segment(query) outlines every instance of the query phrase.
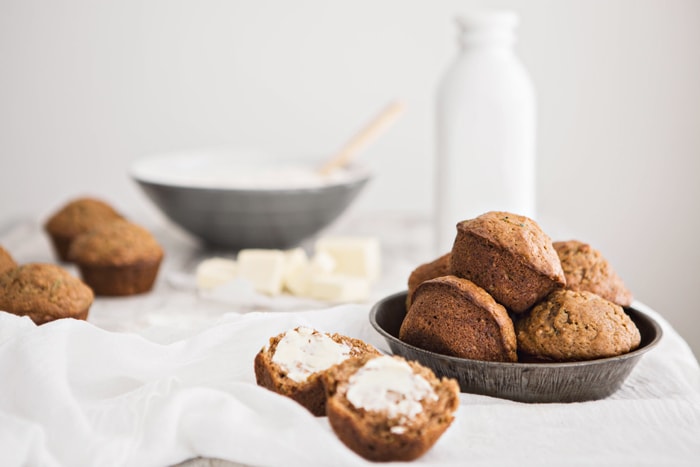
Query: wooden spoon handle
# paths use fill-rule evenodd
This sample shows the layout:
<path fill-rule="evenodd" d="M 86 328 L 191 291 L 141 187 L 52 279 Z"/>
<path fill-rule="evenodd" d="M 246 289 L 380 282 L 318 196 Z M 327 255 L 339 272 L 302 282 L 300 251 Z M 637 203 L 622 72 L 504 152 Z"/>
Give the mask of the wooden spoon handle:
<path fill-rule="evenodd" d="M 368 124 L 348 141 L 336 154 L 323 164 L 319 170 L 321 174 L 326 175 L 337 169 L 346 165 L 362 150 L 393 124 L 398 117 L 403 113 L 405 106 L 402 101 L 394 101 L 384 109 Z"/>

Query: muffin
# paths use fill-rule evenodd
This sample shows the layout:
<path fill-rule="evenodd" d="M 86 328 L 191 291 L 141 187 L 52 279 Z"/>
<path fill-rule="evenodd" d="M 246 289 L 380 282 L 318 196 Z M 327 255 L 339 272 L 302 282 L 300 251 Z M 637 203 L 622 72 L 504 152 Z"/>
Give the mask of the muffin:
<path fill-rule="evenodd" d="M 523 313 L 554 290 L 565 286 L 565 278 L 559 259 L 550 239 L 533 219 L 505 212 L 492 211 L 473 219 L 461 222 L 457 226 L 458 232 L 453 246 L 451 263 L 453 275 L 470 280 L 486 290 L 498 302 L 514 313 Z"/>
<path fill-rule="evenodd" d="M 419 457 L 432 447 L 453 421 L 455 412 L 459 405 L 459 387 L 454 379 L 438 379 L 431 370 L 415 362 L 409 362 L 398 356 L 384 356 L 366 355 L 361 357 L 349 359 L 328 371 L 324 379 L 327 392 L 327 414 L 330 425 L 340 440 L 353 451 L 370 461 L 410 461 Z"/>
<path fill-rule="evenodd" d="M 326 397 L 322 376 L 330 367 L 352 357 L 366 354 L 379 355 L 378 350 L 360 340 L 337 334 L 322 333 L 306 327 L 298 327 L 270 338 L 269 343 L 255 356 L 254 367 L 257 384 L 270 390 L 293 399 L 311 412 L 314 416 L 324 416 L 326 411 Z"/>
<path fill-rule="evenodd" d="M 630 306 L 633 299 L 631 292 L 625 287 L 624 283 L 601 253 L 587 244 L 576 240 L 554 242 L 553 245 L 559 257 L 566 279 L 566 288 L 575 291 L 588 291 L 596 294 L 612 302 L 624 307 Z"/>
<path fill-rule="evenodd" d="M 428 263 L 422 264 L 412 271 L 408 279 L 408 288 L 406 308 L 409 309 L 411 302 L 413 293 L 419 284 L 427 280 L 433 279 L 442 276 L 446 276 L 451 274 L 451 266 L 450 261 L 451 253 L 447 253 Z"/>
<path fill-rule="evenodd" d="M 413 301 L 400 328 L 399 337 L 402 341 L 419 348 L 446 355 L 477 360 L 517 362 L 516 338 L 512 321 L 504 307 L 496 302 L 487 292 L 470 281 L 452 276 L 445 276 L 423 282 L 415 291 Z"/>
<path fill-rule="evenodd" d="M 0 246 L 0 274 L 1 274 L 9 270 L 17 267 L 17 264 L 13 258 L 7 250 Z"/>
<path fill-rule="evenodd" d="M 68 252 L 73 239 L 77 236 L 103 223 L 123 217 L 107 203 L 95 198 L 83 197 L 71 201 L 56 212 L 46 221 L 44 228 L 50 238 L 55 251 L 60 260 L 65 262 L 69 261 Z"/>
<path fill-rule="evenodd" d="M 76 237 L 70 247 L 68 256 L 70 260 L 78 265 L 82 278 L 94 291 L 96 295 L 115 296 L 123 296 L 144 293 L 152 289 L 164 254 L 163 250 L 154 237 L 143 227 L 123 219 L 119 219 L 101 224 L 93 229 Z"/>
<path fill-rule="evenodd" d="M 61 318 L 72 318 L 85 320 L 94 298 L 92 290 L 79 279 L 71 275 L 68 271 L 54 264 L 34 263 L 28 263 L 9 270 L 0 275 L 0 309 L 21 316 L 27 316 L 38 325 Z"/>
<path fill-rule="evenodd" d="M 542 302 L 536 305 L 529 314 L 516 321 L 515 326 L 519 349 L 522 353 L 540 360 L 555 361 L 578 361 L 617 356 L 632 351 L 639 346 L 641 339 L 639 331 L 633 322 L 620 306 L 587 291 L 574 291 L 565 289 L 555 291 Z"/>

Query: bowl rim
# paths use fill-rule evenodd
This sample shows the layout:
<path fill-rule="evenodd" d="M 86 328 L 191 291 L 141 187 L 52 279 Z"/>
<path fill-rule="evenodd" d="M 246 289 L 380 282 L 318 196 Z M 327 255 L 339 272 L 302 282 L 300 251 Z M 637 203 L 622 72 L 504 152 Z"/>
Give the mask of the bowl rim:
<path fill-rule="evenodd" d="M 590 366 L 635 358 L 642 355 L 658 345 L 663 335 L 663 330 L 657 321 L 647 314 L 634 307 L 627 307 L 647 319 L 656 334 L 646 345 L 641 346 L 634 350 L 621 355 L 590 360 L 563 362 L 540 362 L 536 363 L 528 362 L 510 362 L 490 361 L 470 359 L 441 354 L 417 347 L 400 340 L 380 326 L 376 319 L 376 315 L 383 304 L 392 300 L 397 300 L 402 297 L 404 303 L 408 291 L 401 291 L 385 297 L 374 303 L 370 310 L 369 319 L 372 326 L 382 337 L 399 345 L 410 349 L 415 352 L 422 353 L 434 358 L 438 358 L 462 365 L 482 365 L 491 367 L 512 368 L 525 370 L 530 369 L 553 368 L 568 368 Z"/>
<path fill-rule="evenodd" d="M 355 161 L 347 166 L 347 176 L 341 179 L 332 179 L 318 185 L 289 187 L 285 188 L 240 188 L 219 183 L 195 181 L 191 182 L 185 182 L 181 180 L 170 180 L 149 172 L 144 166 L 161 163 L 168 161 L 202 161 L 220 159 L 227 157 L 240 157 L 241 153 L 265 161 L 270 161 L 277 156 L 281 157 L 280 161 L 290 165 L 313 169 L 313 160 L 291 154 L 281 153 L 265 152 L 243 148 L 234 149 L 226 148 L 204 148 L 188 151 L 178 151 L 167 153 L 156 153 L 140 157 L 132 161 L 128 168 L 128 173 L 132 179 L 140 183 L 159 187 L 200 191 L 210 191 L 245 194 L 267 194 L 271 196 L 295 193 L 307 193 L 322 192 L 330 189 L 354 186 L 364 184 L 372 178 L 371 172 L 367 166 Z"/>

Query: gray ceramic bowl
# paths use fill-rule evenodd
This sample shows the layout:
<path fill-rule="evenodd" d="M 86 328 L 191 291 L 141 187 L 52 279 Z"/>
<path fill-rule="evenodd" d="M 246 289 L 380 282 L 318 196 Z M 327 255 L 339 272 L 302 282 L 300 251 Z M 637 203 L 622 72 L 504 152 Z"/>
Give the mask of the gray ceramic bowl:
<path fill-rule="evenodd" d="M 602 399 L 614 393 L 622 384 L 641 357 L 658 343 L 662 335 L 662 329 L 652 318 L 633 308 L 625 309 L 641 332 L 641 344 L 637 350 L 620 356 L 589 361 L 560 363 L 515 363 L 489 362 L 451 357 L 424 350 L 402 342 L 398 337 L 400 326 L 406 314 L 406 291 L 385 298 L 374 305 L 370 313 L 370 323 L 384 337 L 393 353 L 418 362 L 432 369 L 437 375 L 454 378 L 458 381 L 462 392 L 479 394 L 525 402 L 573 402 Z"/>
<path fill-rule="evenodd" d="M 238 250 L 244 248 L 289 248 L 316 234 L 340 216 L 356 197 L 369 180 L 368 172 L 359 167 L 351 167 L 340 177 L 315 185 L 302 181 L 271 179 L 266 187 L 253 184 L 245 175 L 272 168 L 279 179 L 281 166 L 298 167 L 310 163 L 280 159 L 270 155 L 248 151 L 206 150 L 205 151 L 147 157 L 132 164 L 130 174 L 151 200 L 171 221 L 211 246 Z"/>

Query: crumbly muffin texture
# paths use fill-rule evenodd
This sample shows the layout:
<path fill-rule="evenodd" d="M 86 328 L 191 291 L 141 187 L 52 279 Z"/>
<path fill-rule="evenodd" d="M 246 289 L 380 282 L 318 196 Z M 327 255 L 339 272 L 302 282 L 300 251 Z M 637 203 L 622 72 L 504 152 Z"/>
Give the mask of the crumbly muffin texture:
<path fill-rule="evenodd" d="M 29 316 L 37 325 L 60 318 L 71 318 L 85 319 L 94 298 L 92 290 L 79 279 L 73 276 L 69 272 L 57 265 L 40 263 L 29 263 L 7 271 L 0 276 L 0 309 L 22 316 Z"/>
<path fill-rule="evenodd" d="M 9 270 L 17 267 L 17 263 L 7 250 L 0 246 L 0 274 L 1 274 Z"/>
<path fill-rule="evenodd" d="M 374 461 L 409 461 L 420 457 L 432 447 L 451 424 L 459 404 L 459 388 L 456 380 L 444 378 L 440 379 L 429 369 L 415 362 L 396 356 L 365 355 L 360 357 L 349 359 L 333 368 L 324 375 L 328 398 L 327 413 L 330 425 L 341 441 L 352 450 L 366 459 Z"/>
<path fill-rule="evenodd" d="M 326 396 L 322 376 L 334 363 L 323 354 L 333 353 L 338 361 L 367 354 L 380 355 L 377 349 L 361 340 L 335 333 L 322 333 L 311 328 L 298 327 L 270 338 L 268 344 L 259 351 L 254 360 L 254 368 L 257 384 L 279 394 L 286 396 L 299 403 L 316 416 L 323 416 L 326 412 Z M 283 347 L 286 354 L 284 361 L 277 355 L 278 347 Z"/>
<path fill-rule="evenodd" d="M 554 242 L 553 245 L 560 259 L 566 279 L 566 288 L 576 291 L 588 291 L 596 294 L 612 302 L 625 307 L 631 305 L 633 298 L 631 293 L 609 263 L 598 250 L 583 242 L 575 240 Z"/>
<path fill-rule="evenodd" d="M 457 235 L 452 249 L 451 268 L 454 275 L 470 280 L 484 289 L 511 312 L 523 313 L 552 291 L 565 285 L 565 277 L 558 257 L 550 239 L 535 221 L 527 217 L 505 212 L 491 211 L 476 218 L 460 222 L 457 226 Z"/>
<path fill-rule="evenodd" d="M 414 299 L 400 328 L 399 337 L 402 341 L 420 348 L 442 354 L 463 358 L 490 361 L 517 361 L 517 346 L 513 323 L 505 308 L 499 304 L 484 290 L 470 281 L 453 276 L 443 276 L 420 283 L 414 294 Z"/>
<path fill-rule="evenodd" d="M 588 360 L 616 356 L 632 351 L 639 346 L 641 339 L 639 331 L 633 322 L 620 306 L 590 292 L 565 290 L 557 290 L 532 309 L 528 315 L 517 320 L 515 324 L 519 349 L 523 353 L 539 359 L 553 361 L 571 361 Z"/>

